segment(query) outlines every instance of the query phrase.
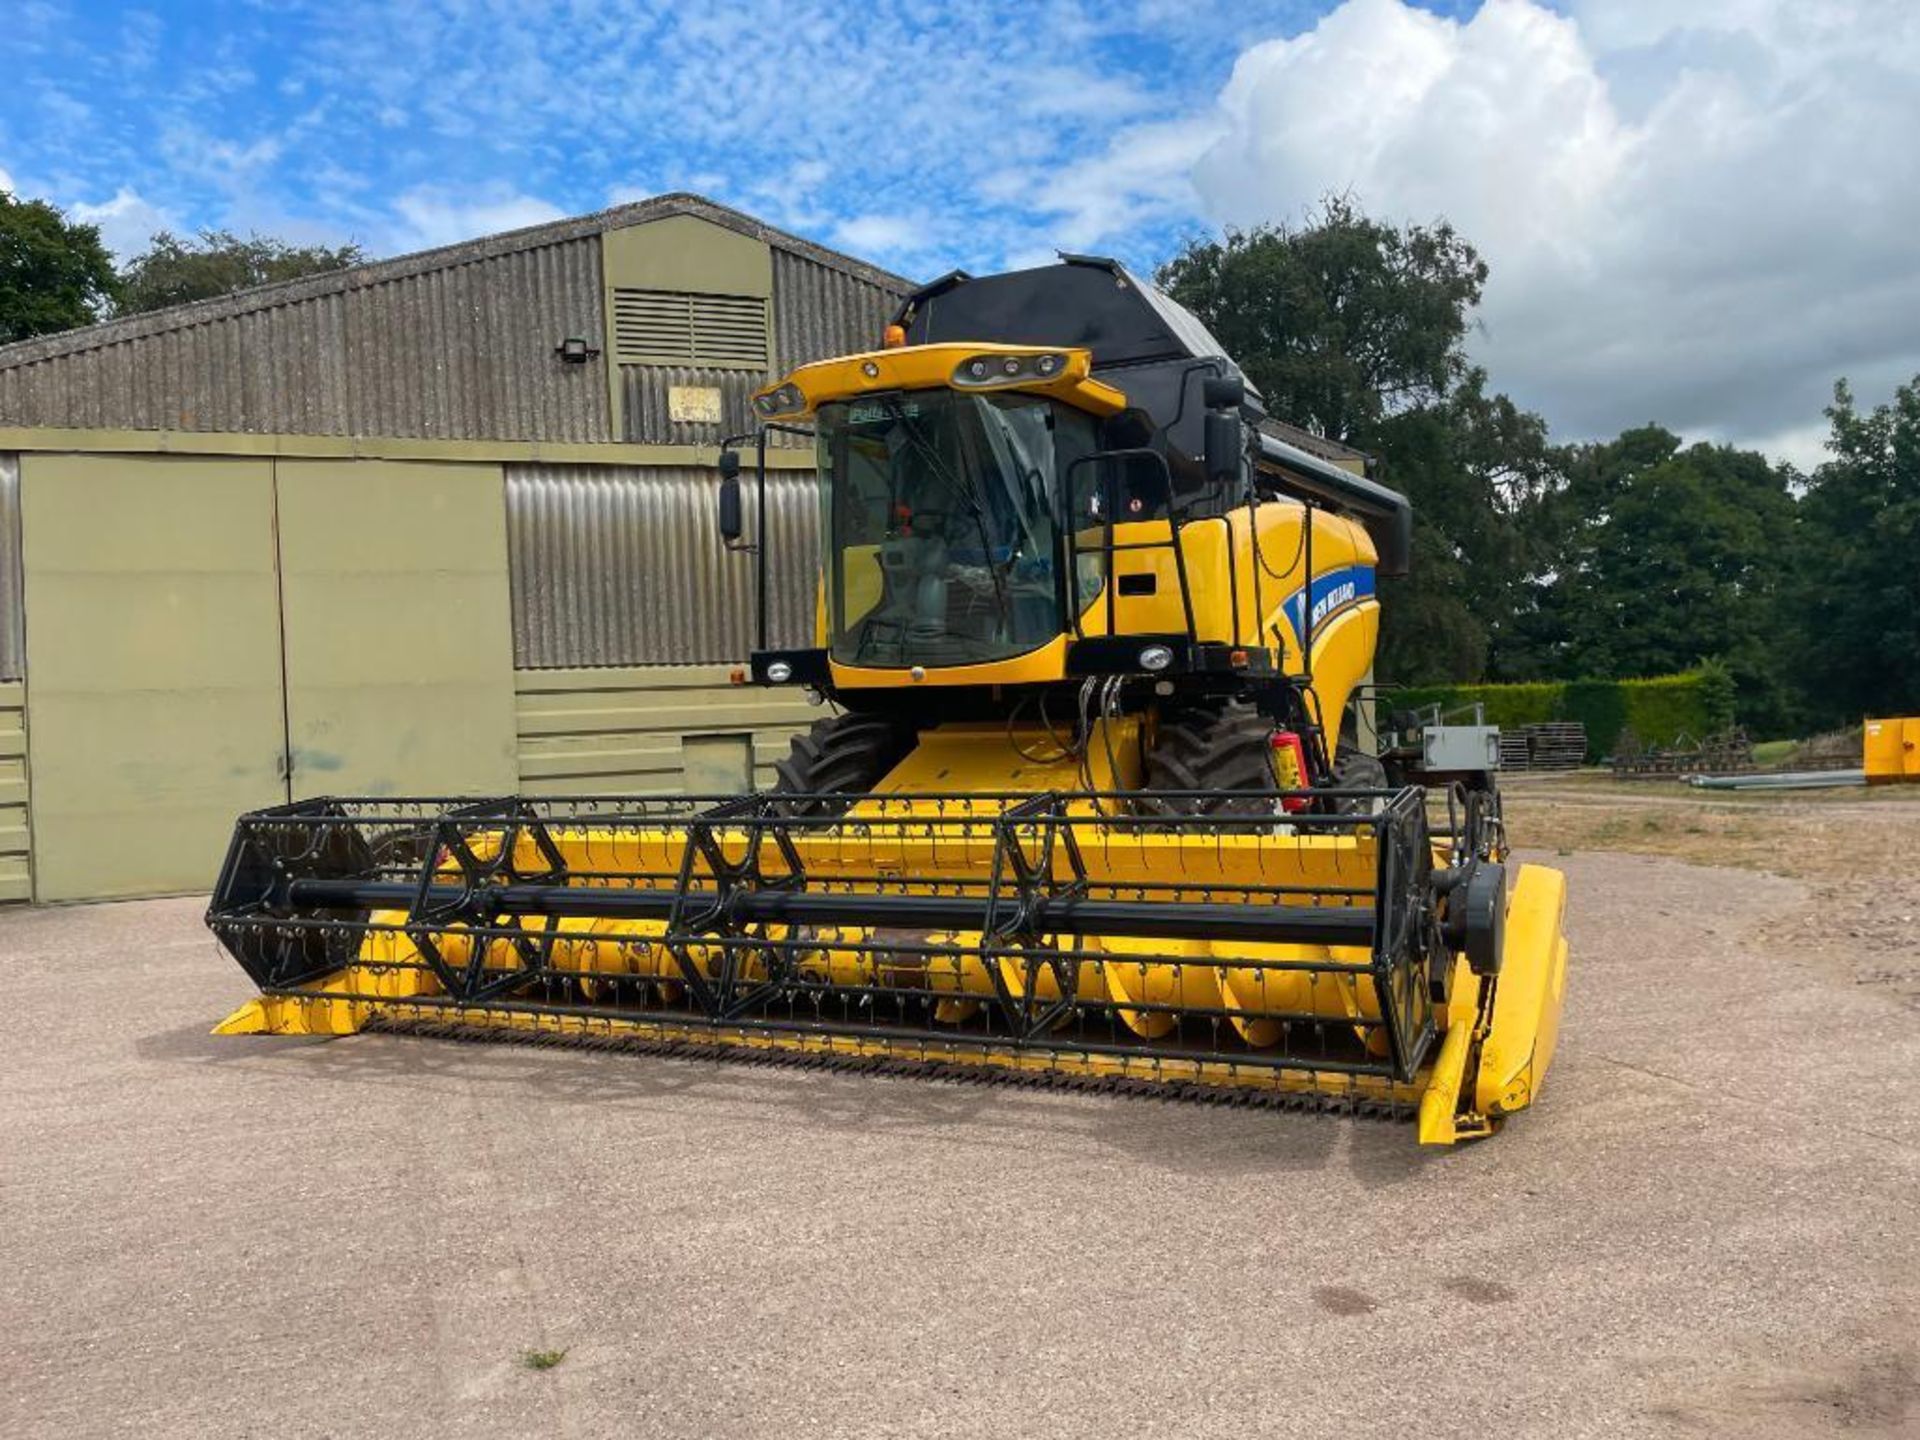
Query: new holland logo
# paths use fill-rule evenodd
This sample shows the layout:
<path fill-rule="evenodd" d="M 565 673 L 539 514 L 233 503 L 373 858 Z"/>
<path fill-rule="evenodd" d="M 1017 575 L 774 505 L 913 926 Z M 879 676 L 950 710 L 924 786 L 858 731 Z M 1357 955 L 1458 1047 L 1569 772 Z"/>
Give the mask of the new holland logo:
<path fill-rule="evenodd" d="M 1312 613 L 1312 621 L 1317 624 L 1329 613 L 1353 601 L 1357 595 L 1357 583 L 1349 579 L 1333 587 L 1315 602 Z"/>
<path fill-rule="evenodd" d="M 1286 614 L 1297 636 L 1307 629 L 1317 629 L 1324 622 L 1374 593 L 1373 570 L 1359 565 L 1319 577 L 1315 582 L 1310 614 L 1306 595 L 1297 591 L 1286 601 Z"/>

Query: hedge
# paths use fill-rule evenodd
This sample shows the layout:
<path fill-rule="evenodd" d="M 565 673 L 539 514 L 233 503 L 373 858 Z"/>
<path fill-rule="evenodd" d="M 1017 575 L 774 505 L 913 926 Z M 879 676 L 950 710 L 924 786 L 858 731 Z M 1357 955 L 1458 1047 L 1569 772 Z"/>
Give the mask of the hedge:
<path fill-rule="evenodd" d="M 1620 681 L 1592 680 L 1399 688 L 1382 695 L 1381 704 L 1391 711 L 1439 704 L 1445 712 L 1482 703 L 1488 722 L 1506 729 L 1553 721 L 1579 721 L 1585 725 L 1590 761 L 1609 755 L 1623 730 L 1631 727 L 1643 745 L 1670 745 L 1683 736 L 1698 740 L 1734 725 L 1734 683 L 1725 667 L 1709 662 L 1693 670 L 1673 675 Z"/>

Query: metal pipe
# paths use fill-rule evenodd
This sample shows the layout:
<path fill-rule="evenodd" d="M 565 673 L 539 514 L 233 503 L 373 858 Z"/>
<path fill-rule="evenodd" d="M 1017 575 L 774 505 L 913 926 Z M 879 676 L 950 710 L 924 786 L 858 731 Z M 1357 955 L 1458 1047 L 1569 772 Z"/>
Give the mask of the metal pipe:
<path fill-rule="evenodd" d="M 1340 467 L 1264 433 L 1257 434 L 1260 459 L 1279 471 L 1282 488 L 1360 517 L 1377 549 L 1379 573 L 1386 576 L 1407 575 L 1412 549 L 1412 504 L 1404 494 Z"/>
<path fill-rule="evenodd" d="M 1033 900 L 1022 933 L 1071 933 L 1106 936 L 1354 946 L 1372 945 L 1376 909 L 1362 906 L 1250 905 L 1200 901 L 1146 902 L 1058 894 Z M 405 882 L 303 878 L 287 883 L 283 907 L 290 912 L 408 910 L 423 899 L 425 911 L 443 913 L 450 922 L 509 914 L 662 921 L 706 913 L 721 902 L 717 891 L 521 884 L 468 888 L 458 885 L 417 886 Z M 723 913 L 731 924 L 850 925 L 935 931 L 981 931 L 993 918 L 983 897 L 900 894 L 839 894 L 770 889 L 739 889 L 726 896 Z"/>

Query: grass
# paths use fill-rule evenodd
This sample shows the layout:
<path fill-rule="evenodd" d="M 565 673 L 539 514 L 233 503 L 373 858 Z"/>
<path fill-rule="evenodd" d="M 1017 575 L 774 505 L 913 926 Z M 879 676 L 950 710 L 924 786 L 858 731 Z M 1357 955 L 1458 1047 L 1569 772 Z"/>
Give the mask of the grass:
<path fill-rule="evenodd" d="M 1782 739 L 1758 742 L 1752 746 L 1755 760 L 1758 765 L 1765 767 L 1778 764 L 1796 749 L 1799 742 L 1791 739 Z"/>
<path fill-rule="evenodd" d="M 548 1371 L 559 1365 L 566 1358 L 567 1350 L 528 1350 L 521 1355 L 521 1364 L 527 1369 L 537 1371 Z"/>
<path fill-rule="evenodd" d="M 1884 808 L 1892 829 L 1863 820 L 1857 803 L 1870 797 L 1865 789 L 1837 792 L 1856 803 L 1843 811 L 1832 811 L 1817 791 L 1730 804 L 1719 794 L 1708 797 L 1676 787 L 1666 792 L 1674 803 L 1598 803 L 1595 795 L 1556 794 L 1542 787 L 1509 790 L 1505 801 L 1509 832 L 1517 847 L 1551 848 L 1561 855 L 1594 850 L 1628 851 L 1705 864 L 1748 868 L 1816 880 L 1850 880 L 1885 869 L 1884 852 L 1906 855 L 1920 826 L 1920 792 L 1906 795 L 1907 805 Z"/>

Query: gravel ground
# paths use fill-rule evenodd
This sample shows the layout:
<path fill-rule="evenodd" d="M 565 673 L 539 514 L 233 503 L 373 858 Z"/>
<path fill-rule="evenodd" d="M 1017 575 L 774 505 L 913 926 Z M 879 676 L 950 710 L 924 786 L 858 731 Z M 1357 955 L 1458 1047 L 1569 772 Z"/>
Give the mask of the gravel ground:
<path fill-rule="evenodd" d="M 991 1436 L 1910 1435 L 1920 1430 L 1919 1009 L 1903 990 L 1862 982 L 1844 936 L 1801 944 L 1817 885 L 1663 858 L 1583 852 L 1571 855 L 1573 970 L 1561 1050 L 1543 1102 L 1490 1142 L 1436 1154 L 1389 1124 L 616 1056 L 367 1037 L 321 1041 L 210 1038 L 207 1027 L 248 992 L 183 900 L 4 914 L 0 935 L 13 1027 L 0 1058 L 0 1436 Z M 521 1362 L 537 1349 L 566 1352 L 543 1373 Z"/>

